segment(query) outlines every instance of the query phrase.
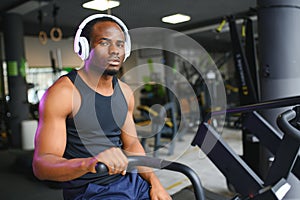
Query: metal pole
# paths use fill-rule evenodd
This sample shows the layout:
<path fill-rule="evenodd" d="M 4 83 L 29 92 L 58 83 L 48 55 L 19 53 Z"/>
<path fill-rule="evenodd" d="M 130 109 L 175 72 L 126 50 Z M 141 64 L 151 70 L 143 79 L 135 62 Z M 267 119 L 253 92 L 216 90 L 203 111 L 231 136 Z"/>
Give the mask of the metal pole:
<path fill-rule="evenodd" d="M 4 15 L 3 25 L 4 23 L 4 33 L 5 57 L 7 65 L 8 86 L 9 96 L 8 106 L 8 110 L 10 114 L 9 122 L 10 136 L 11 146 L 15 148 L 21 148 L 21 122 L 29 117 L 29 108 L 27 98 L 27 86 L 25 78 L 25 65 L 24 40 L 22 16 L 18 14 L 12 13 L 8 13 Z"/>

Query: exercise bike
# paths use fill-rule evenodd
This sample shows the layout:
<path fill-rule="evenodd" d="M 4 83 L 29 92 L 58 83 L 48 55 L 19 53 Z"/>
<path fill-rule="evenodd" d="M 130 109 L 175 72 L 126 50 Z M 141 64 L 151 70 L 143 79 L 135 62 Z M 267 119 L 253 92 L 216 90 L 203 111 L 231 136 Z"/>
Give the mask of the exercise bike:
<path fill-rule="evenodd" d="M 278 116 L 277 124 L 284 134 L 277 148 L 275 160 L 269 171 L 269 175 L 265 181 L 261 180 L 255 173 L 237 154 L 232 151 L 220 137 L 218 133 L 208 124 L 204 122 L 200 125 L 192 144 L 194 147 L 196 145 L 200 147 L 219 169 L 230 181 L 235 187 L 238 194 L 231 199 L 234 200 L 281 200 L 287 193 L 291 187 L 291 186 L 286 180 L 292 171 L 299 179 L 299 176 L 293 171 L 299 171 L 299 165 L 295 165 L 299 162 L 298 152 L 300 144 L 300 131 L 296 128 L 300 128 L 300 107 L 297 106 L 292 109 L 286 111 Z M 128 171 L 129 171 L 136 166 L 145 166 L 153 168 L 170 170 L 182 173 L 188 177 L 192 184 L 194 193 L 196 200 L 205 200 L 205 192 L 202 186 L 201 181 L 195 171 L 183 164 L 162 159 L 144 156 L 134 156 L 132 157 L 128 157 L 129 163 Z M 215 140 L 215 145 L 208 150 L 203 144 L 208 140 Z M 100 162 L 97 166 L 97 171 L 100 173 L 107 171 L 107 167 Z M 264 103 L 256 106 L 269 105 L 269 107 L 274 107 L 274 102 L 267 104 Z M 286 104 L 290 104 L 290 101 L 285 101 Z M 240 184 L 242 180 L 244 184 Z"/>

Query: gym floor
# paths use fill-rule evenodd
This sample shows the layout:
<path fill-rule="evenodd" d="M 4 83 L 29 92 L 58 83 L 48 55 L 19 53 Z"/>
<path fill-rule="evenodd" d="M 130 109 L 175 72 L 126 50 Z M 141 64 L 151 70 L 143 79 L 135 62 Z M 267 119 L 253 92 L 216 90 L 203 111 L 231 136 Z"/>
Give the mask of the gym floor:
<path fill-rule="evenodd" d="M 58 200 L 63 199 L 61 190 L 57 185 L 52 182 L 42 182 L 37 180 L 32 174 L 31 167 L 32 151 L 25 151 L 13 149 L 6 150 L 0 150 L 0 188 L 1 199 L 10 200 L 15 200 L 19 199 L 28 200 Z M 194 136 L 194 133 L 190 133 L 186 132 L 183 137 L 184 141 L 176 141 L 174 154 L 170 156 L 167 155 L 167 149 L 161 149 L 158 157 L 182 163 L 187 165 L 196 171 L 200 178 L 208 196 L 210 196 L 206 199 L 227 199 L 232 197 L 232 193 L 227 189 L 226 180 L 224 177 L 202 152 L 198 148 L 189 146 Z M 188 190 L 191 186 L 189 180 L 182 174 L 165 170 L 155 170 L 156 173 L 169 193 L 173 195 L 173 199 L 193 199 L 193 193 Z M 241 153 L 241 136 L 240 131 L 225 128 L 223 131 L 222 136 L 237 153 Z"/>

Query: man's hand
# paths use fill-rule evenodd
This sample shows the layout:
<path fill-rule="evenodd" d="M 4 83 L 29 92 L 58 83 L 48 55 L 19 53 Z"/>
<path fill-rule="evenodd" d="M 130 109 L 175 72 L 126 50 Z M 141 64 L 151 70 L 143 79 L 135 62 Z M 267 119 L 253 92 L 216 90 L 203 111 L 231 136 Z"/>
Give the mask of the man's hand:
<path fill-rule="evenodd" d="M 126 156 L 120 148 L 112 147 L 100 153 L 95 157 L 97 160 L 97 162 L 101 162 L 105 164 L 108 167 L 110 176 L 111 175 L 114 174 L 120 174 L 125 175 L 128 164 L 128 160 Z"/>
<path fill-rule="evenodd" d="M 163 186 L 159 184 L 157 185 L 152 185 L 151 189 L 150 190 L 150 196 L 151 200 L 172 200 L 171 196 L 167 193 L 167 191 L 162 187 Z"/>

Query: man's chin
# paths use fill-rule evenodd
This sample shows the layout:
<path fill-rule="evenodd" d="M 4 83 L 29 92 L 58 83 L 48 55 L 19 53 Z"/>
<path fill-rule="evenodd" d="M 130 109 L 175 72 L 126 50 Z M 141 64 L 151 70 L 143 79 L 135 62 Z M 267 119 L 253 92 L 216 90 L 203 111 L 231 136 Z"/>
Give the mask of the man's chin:
<path fill-rule="evenodd" d="M 118 74 L 119 70 L 110 69 L 106 69 L 105 71 L 104 69 L 103 75 L 106 75 L 113 76 Z"/>

